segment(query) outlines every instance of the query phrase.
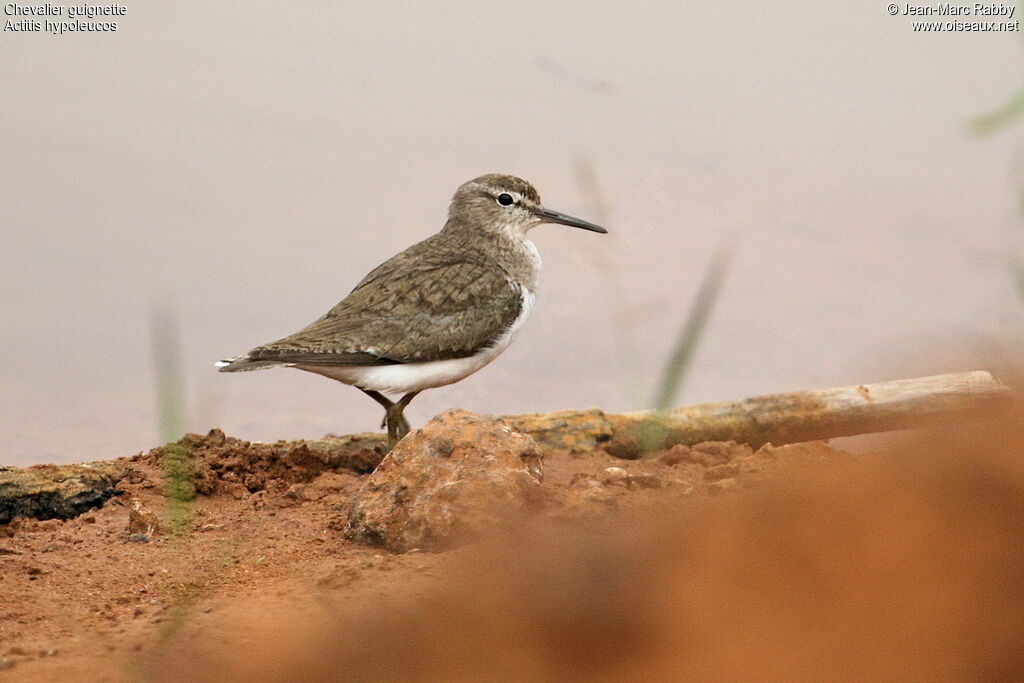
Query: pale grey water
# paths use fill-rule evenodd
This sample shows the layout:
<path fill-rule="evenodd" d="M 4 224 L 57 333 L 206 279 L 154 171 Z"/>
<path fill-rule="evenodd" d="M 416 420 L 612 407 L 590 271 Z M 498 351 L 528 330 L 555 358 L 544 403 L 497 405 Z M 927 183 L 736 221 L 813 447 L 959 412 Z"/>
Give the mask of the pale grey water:
<path fill-rule="evenodd" d="M 548 225 L 532 233 L 545 259 L 540 298 L 520 338 L 494 364 L 458 385 L 425 393 L 408 410 L 415 424 L 452 405 L 493 414 L 590 406 L 616 410 L 644 407 L 706 263 L 723 239 L 734 240 L 737 256 L 681 400 L 690 402 L 883 379 L 901 364 L 927 370 L 958 370 L 971 361 L 933 352 L 949 339 L 1013 331 L 1024 314 L 1006 273 L 1006 251 L 1021 244 L 1012 177 L 1017 132 L 977 141 L 966 133 L 965 120 L 1002 104 L 1019 85 L 1024 57 L 1019 34 L 921 34 L 874 2 L 852 7 L 787 1 L 667 7 L 665 3 L 384 3 L 362 8 L 253 0 L 243 5 L 127 2 L 128 12 L 114 35 L 1 34 L 2 120 L 0 306 L 6 360 L 0 381 L 2 462 L 19 464 L 123 456 L 157 443 L 148 323 L 155 301 L 169 301 L 181 316 L 190 430 L 218 427 L 248 439 L 292 438 L 377 428 L 380 408 L 351 388 L 296 371 L 218 375 L 212 361 L 293 331 L 323 313 L 380 260 L 439 229 L 456 185 L 483 172 L 511 172 L 533 181 L 550 207 L 594 218 L 573 171 L 583 157 L 592 165 L 608 208 L 608 237 Z"/>

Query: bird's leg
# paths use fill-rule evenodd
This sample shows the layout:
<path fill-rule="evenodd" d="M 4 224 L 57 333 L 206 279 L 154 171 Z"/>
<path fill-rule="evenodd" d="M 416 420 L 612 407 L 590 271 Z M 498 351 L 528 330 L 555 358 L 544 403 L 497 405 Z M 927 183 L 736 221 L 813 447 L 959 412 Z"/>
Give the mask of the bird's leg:
<path fill-rule="evenodd" d="M 410 426 L 403 413 L 404 409 L 419 392 L 411 392 L 405 395 L 397 402 L 392 401 L 379 392 L 360 388 L 363 392 L 385 408 L 385 416 L 381 426 L 388 429 L 389 446 L 393 446 L 410 431 Z"/>
<path fill-rule="evenodd" d="M 414 398 L 418 395 L 419 391 L 411 392 L 403 396 L 398 403 L 403 411 Z M 400 425 L 403 430 L 402 435 L 403 436 L 411 430 L 408 422 L 404 416 L 404 413 L 400 413 L 401 420 Z"/>
<path fill-rule="evenodd" d="M 393 446 L 410 431 L 410 426 L 403 413 L 404 409 L 419 392 L 417 391 L 406 394 L 399 400 L 386 409 L 386 414 L 385 421 L 388 427 L 389 440 L 389 444 Z"/>
<path fill-rule="evenodd" d="M 357 387 L 367 395 L 376 401 L 384 408 L 386 412 L 381 424 L 381 428 L 387 427 L 389 412 L 395 404 L 385 396 L 379 392 L 371 390 L 368 390 Z"/>

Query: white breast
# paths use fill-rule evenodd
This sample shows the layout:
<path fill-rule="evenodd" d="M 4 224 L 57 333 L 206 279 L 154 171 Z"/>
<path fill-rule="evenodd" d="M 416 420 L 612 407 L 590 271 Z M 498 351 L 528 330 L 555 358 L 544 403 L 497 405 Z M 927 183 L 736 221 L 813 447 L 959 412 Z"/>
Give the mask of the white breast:
<path fill-rule="evenodd" d="M 338 367 L 299 365 L 295 367 L 365 389 L 396 394 L 403 394 L 447 385 L 459 381 L 479 370 L 500 355 L 510 344 L 526 319 L 534 303 L 535 295 L 526 289 L 521 288 L 522 301 L 520 313 L 507 331 L 492 344 L 472 356 L 466 358 L 375 366 L 352 366 Z"/>

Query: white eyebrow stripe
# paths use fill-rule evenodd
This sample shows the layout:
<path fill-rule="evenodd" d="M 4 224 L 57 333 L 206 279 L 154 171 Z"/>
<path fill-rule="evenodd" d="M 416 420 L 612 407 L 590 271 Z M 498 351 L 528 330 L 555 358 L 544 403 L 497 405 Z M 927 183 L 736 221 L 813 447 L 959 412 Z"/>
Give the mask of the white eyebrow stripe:
<path fill-rule="evenodd" d="M 496 199 L 497 196 L 503 193 L 511 194 L 516 202 L 533 209 L 539 209 L 541 205 L 524 196 L 522 193 L 514 190 L 505 189 L 475 182 L 468 186 L 472 188 L 482 190 L 489 194 Z"/>

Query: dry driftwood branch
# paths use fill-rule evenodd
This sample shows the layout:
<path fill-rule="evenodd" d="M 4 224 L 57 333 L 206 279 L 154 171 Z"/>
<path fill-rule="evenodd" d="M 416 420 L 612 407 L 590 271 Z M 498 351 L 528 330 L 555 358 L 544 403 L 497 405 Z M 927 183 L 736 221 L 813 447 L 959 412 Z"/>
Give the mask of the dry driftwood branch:
<path fill-rule="evenodd" d="M 115 494 L 116 483 L 124 476 L 123 468 L 116 462 L 100 462 L 80 465 L 43 465 L 26 468 L 0 467 L 0 524 L 6 524 L 16 517 L 25 517 L 43 519 L 71 519 L 93 508 L 100 507 Z"/>
<path fill-rule="evenodd" d="M 771 442 L 776 445 L 939 424 L 944 422 L 998 415 L 1015 403 L 1013 391 L 985 370 L 809 391 L 767 395 L 734 401 L 703 404 L 679 408 L 666 413 L 646 411 L 604 416 L 607 426 L 596 419 L 595 411 L 569 412 L 507 418 L 520 429 L 532 433 L 543 445 L 583 450 L 601 441 L 611 454 L 625 458 L 634 458 L 645 452 L 683 444 L 730 440 L 747 443 L 755 447 Z M 550 429 L 557 414 L 559 423 L 555 429 Z"/>
<path fill-rule="evenodd" d="M 765 443 L 782 444 L 899 429 L 1005 414 L 1015 401 L 1012 390 L 985 371 L 979 371 L 802 392 L 778 394 L 678 408 L 666 413 L 642 412 L 607 414 L 598 409 L 505 416 L 511 427 L 531 435 L 543 448 L 580 452 L 602 447 L 615 456 L 634 459 L 646 452 L 683 444 L 730 440 L 758 446 Z M 116 484 L 128 473 L 129 461 L 123 460 L 77 465 L 0 468 L 0 525 L 15 516 L 46 518 L 70 518 L 99 505 L 115 493 Z M 373 469 L 386 452 L 386 436 L 379 434 L 358 434 L 312 441 L 292 441 L 257 445 L 286 457 L 296 449 L 304 449 L 323 462 L 326 469 Z M 205 436 L 191 435 L 185 439 L 191 449 L 216 446 L 225 439 L 220 432 Z"/>

